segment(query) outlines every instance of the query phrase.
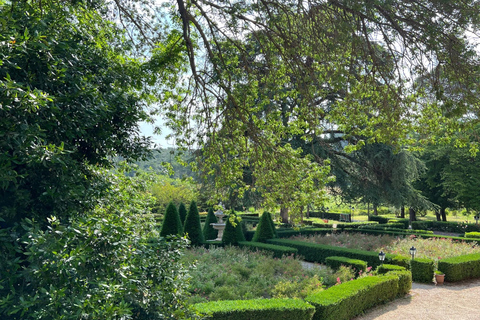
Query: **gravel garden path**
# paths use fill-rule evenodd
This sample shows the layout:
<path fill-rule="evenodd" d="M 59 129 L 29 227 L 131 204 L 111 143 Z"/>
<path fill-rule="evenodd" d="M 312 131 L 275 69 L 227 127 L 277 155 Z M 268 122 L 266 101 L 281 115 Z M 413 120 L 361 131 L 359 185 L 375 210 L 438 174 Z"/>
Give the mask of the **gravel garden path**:
<path fill-rule="evenodd" d="M 353 320 L 450 320 L 480 320 L 480 279 L 465 281 L 451 284 L 447 283 L 441 286 L 413 283 L 412 289 L 408 295 L 403 298 L 400 298 L 384 305 L 379 306 L 368 311 L 365 315 L 356 318 Z"/>

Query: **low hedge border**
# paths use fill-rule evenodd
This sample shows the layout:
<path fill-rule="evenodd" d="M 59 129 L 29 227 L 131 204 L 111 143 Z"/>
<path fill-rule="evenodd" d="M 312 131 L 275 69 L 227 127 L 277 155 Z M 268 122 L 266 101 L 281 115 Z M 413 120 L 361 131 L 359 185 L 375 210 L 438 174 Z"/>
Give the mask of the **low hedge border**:
<path fill-rule="evenodd" d="M 452 222 L 444 221 L 423 221 L 412 221 L 412 229 L 422 229 L 440 231 L 456 233 L 463 234 L 466 232 L 480 232 L 480 225 L 473 223 Z"/>
<path fill-rule="evenodd" d="M 386 217 L 371 215 L 368 216 L 368 221 L 376 221 L 380 224 L 387 224 L 390 219 Z"/>
<path fill-rule="evenodd" d="M 398 295 L 399 285 L 399 277 L 395 275 L 384 275 L 380 276 L 368 276 L 334 286 L 326 290 L 315 293 L 306 297 L 305 301 L 315 306 L 316 311 L 312 319 L 319 320 L 348 320 L 362 313 L 366 310 L 375 306 L 394 299 Z"/>
<path fill-rule="evenodd" d="M 249 250 L 259 250 L 263 251 L 272 252 L 274 258 L 280 258 L 285 255 L 289 256 L 292 255 L 296 256 L 298 252 L 298 249 L 286 246 L 277 245 L 259 242 L 254 242 L 242 241 L 238 243 L 239 247 L 251 249 Z"/>
<path fill-rule="evenodd" d="M 410 261 L 411 266 L 412 278 L 413 282 L 428 283 L 432 283 L 434 275 L 435 265 L 434 261 L 430 259 L 417 258 Z"/>
<path fill-rule="evenodd" d="M 361 272 L 365 272 L 367 268 L 367 262 L 357 259 L 353 259 L 345 257 L 339 256 L 330 256 L 325 259 L 325 264 L 331 268 L 335 270 L 339 270 L 342 265 L 344 266 L 351 267 L 354 271 L 357 278 Z"/>
<path fill-rule="evenodd" d="M 200 313 L 208 316 L 204 319 L 226 320 L 276 320 L 283 319 L 288 320 L 292 319 L 301 320 L 311 320 L 316 309 L 311 305 L 301 300 L 295 299 L 256 299 L 254 300 L 237 300 L 217 301 L 195 304 L 191 308 Z"/>
<path fill-rule="evenodd" d="M 466 238 L 478 238 L 476 239 L 480 238 L 480 232 L 466 232 L 464 236 Z"/>
<path fill-rule="evenodd" d="M 406 268 L 402 266 L 390 264 L 383 264 L 379 266 L 378 266 L 376 270 L 377 273 L 380 274 L 385 274 L 392 271 L 406 271 Z"/>
<path fill-rule="evenodd" d="M 368 266 L 376 267 L 381 264 L 378 257 L 378 253 L 369 251 L 359 250 L 325 245 L 303 242 L 303 241 L 284 239 L 271 239 L 266 242 L 273 244 L 293 247 L 298 249 L 298 254 L 303 256 L 306 261 L 316 262 L 324 264 L 327 257 L 334 256 L 340 256 L 349 258 L 362 260 L 367 262 Z M 396 262 L 394 260 L 397 256 L 388 253 L 385 258 L 386 262 Z"/>
<path fill-rule="evenodd" d="M 480 242 L 480 239 L 471 238 L 457 237 L 453 236 L 437 235 L 428 233 L 428 234 L 423 233 L 407 232 L 405 230 L 401 232 L 393 231 L 374 230 L 370 229 L 345 229 L 342 231 L 349 232 L 358 232 L 368 234 L 383 234 L 397 236 L 410 236 L 413 234 L 418 237 L 426 239 L 429 238 L 440 238 L 451 239 L 455 241 L 460 241 L 472 243 L 475 242 Z"/>
<path fill-rule="evenodd" d="M 397 296 L 400 297 L 404 296 L 409 293 L 412 287 L 412 274 L 410 271 L 404 270 L 400 270 L 396 271 L 391 271 L 387 272 L 387 275 L 394 275 L 399 277 L 398 288 L 398 292 Z"/>
<path fill-rule="evenodd" d="M 438 261 L 438 270 L 442 271 L 445 275 L 445 281 L 452 282 L 475 278 L 480 278 L 480 253 L 476 253 L 474 254 L 465 255 L 449 258 L 443 259 Z"/>

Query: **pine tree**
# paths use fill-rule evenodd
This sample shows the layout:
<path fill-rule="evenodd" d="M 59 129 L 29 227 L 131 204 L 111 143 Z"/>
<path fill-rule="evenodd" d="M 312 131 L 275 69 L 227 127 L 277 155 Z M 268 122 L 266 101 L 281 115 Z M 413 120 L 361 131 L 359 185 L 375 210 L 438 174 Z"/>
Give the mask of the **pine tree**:
<path fill-rule="evenodd" d="M 246 239 L 241 237 L 240 232 L 243 236 L 243 231 L 241 231 L 241 227 L 240 223 L 241 223 L 240 219 L 237 217 L 235 213 L 231 213 L 227 218 L 226 220 L 226 224 L 222 239 L 222 242 L 226 245 L 237 245 L 239 241 L 243 241 Z M 239 233 L 238 229 L 240 229 Z"/>
<path fill-rule="evenodd" d="M 195 201 L 192 201 L 190 205 L 188 213 L 185 220 L 184 230 L 190 240 L 192 245 L 196 246 L 200 245 L 205 242 L 201 226 L 200 218 L 197 206 Z"/>
<path fill-rule="evenodd" d="M 179 214 L 180 218 L 181 221 L 183 226 L 185 225 L 185 221 L 187 214 L 187 210 L 184 203 L 182 202 L 181 202 L 178 209 Z"/>
<path fill-rule="evenodd" d="M 166 210 L 160 234 L 163 238 L 168 235 L 183 235 L 183 229 L 177 209 L 174 203 L 170 202 L 166 209 Z"/>

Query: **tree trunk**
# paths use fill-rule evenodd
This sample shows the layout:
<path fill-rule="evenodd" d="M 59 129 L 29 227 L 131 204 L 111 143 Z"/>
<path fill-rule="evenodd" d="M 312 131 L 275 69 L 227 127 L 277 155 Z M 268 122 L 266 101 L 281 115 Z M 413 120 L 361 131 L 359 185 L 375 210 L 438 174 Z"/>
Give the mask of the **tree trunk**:
<path fill-rule="evenodd" d="M 367 215 L 370 215 L 370 203 L 368 203 L 367 206 Z"/>
<path fill-rule="evenodd" d="M 289 220 L 288 222 L 288 208 L 282 207 L 280 210 L 280 212 L 281 222 L 284 223 L 288 224 Z"/>
<path fill-rule="evenodd" d="M 378 205 L 373 205 L 373 215 L 377 216 L 378 215 L 377 206 Z"/>
<path fill-rule="evenodd" d="M 435 213 L 437 221 L 441 221 L 441 216 L 440 211 L 436 210 Z"/>
<path fill-rule="evenodd" d="M 400 214 L 400 218 L 405 218 L 405 207 L 403 206 L 401 206 Z"/>
<path fill-rule="evenodd" d="M 303 205 L 300 209 L 300 221 L 303 225 L 304 214 L 303 216 L 304 207 Z"/>
<path fill-rule="evenodd" d="M 412 223 L 410 222 L 416 221 L 416 213 L 414 209 L 413 208 L 409 208 L 409 216 L 410 224 Z"/>
<path fill-rule="evenodd" d="M 447 221 L 446 214 L 446 208 L 442 208 L 441 207 L 440 212 L 442 218 L 443 219 L 441 220 L 446 222 Z"/>

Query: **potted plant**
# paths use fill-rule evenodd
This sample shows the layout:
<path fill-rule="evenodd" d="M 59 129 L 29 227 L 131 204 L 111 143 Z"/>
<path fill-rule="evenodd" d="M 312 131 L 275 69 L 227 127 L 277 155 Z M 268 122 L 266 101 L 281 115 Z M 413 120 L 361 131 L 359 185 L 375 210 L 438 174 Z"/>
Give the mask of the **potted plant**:
<path fill-rule="evenodd" d="M 435 273 L 435 280 L 437 285 L 443 285 L 444 281 L 445 275 L 442 271 L 438 270 L 436 270 Z"/>

